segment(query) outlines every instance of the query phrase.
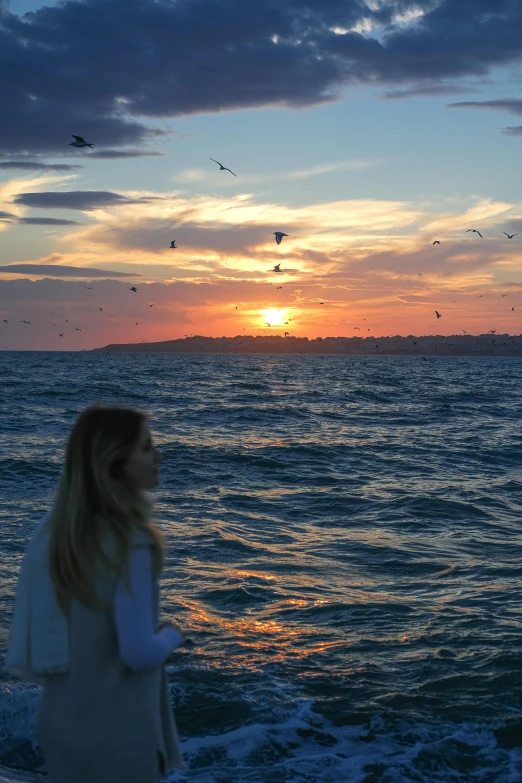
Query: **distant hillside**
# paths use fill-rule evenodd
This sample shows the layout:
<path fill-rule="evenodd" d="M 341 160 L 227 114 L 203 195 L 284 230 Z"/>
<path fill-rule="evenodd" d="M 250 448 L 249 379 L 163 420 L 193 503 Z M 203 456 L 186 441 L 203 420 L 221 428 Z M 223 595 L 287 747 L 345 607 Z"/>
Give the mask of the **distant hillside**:
<path fill-rule="evenodd" d="M 482 334 L 477 336 L 469 335 L 439 336 L 375 337 L 327 337 L 310 340 L 306 338 L 273 336 L 243 336 L 214 338 L 202 336 L 196 336 L 168 341 L 148 343 L 110 344 L 94 351 L 129 352 L 226 353 L 328 354 L 367 355 L 423 355 L 456 356 L 493 355 L 522 356 L 522 335 L 502 335 Z"/>

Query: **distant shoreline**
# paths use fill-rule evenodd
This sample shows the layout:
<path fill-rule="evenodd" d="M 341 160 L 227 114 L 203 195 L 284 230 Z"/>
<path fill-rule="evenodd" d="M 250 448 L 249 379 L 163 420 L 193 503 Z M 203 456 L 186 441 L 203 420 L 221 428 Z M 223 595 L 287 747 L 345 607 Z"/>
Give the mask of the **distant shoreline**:
<path fill-rule="evenodd" d="M 522 335 L 488 335 L 420 336 L 372 338 L 346 337 L 315 339 L 273 336 L 244 336 L 216 338 L 197 336 L 174 340 L 148 343 L 109 344 L 103 347 L 92 349 L 88 352 L 176 353 L 308 355 L 373 356 L 475 356 L 522 356 Z"/>

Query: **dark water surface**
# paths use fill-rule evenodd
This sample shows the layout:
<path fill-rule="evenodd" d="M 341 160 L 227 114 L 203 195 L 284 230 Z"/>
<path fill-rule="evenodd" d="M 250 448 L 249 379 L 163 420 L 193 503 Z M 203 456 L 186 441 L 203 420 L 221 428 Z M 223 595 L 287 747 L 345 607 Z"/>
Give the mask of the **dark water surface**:
<path fill-rule="evenodd" d="M 156 521 L 167 535 L 169 554 L 162 582 L 163 614 L 182 623 L 193 644 L 181 649 L 168 673 L 188 770 L 170 778 L 197 783 L 436 782 L 519 783 L 522 779 L 521 663 L 522 541 L 520 518 L 522 506 L 522 360 L 506 358 L 443 358 L 322 356 L 15 353 L 0 356 L 0 663 L 4 664 L 15 587 L 21 558 L 36 522 L 51 502 L 61 466 L 66 437 L 78 413 L 90 402 L 124 403 L 150 411 L 153 433 L 164 456 L 161 487 L 156 491 Z M 34 716 L 40 689 L 1 674 L 0 679 L 0 763 L 20 769 L 46 772 L 34 734 Z"/>

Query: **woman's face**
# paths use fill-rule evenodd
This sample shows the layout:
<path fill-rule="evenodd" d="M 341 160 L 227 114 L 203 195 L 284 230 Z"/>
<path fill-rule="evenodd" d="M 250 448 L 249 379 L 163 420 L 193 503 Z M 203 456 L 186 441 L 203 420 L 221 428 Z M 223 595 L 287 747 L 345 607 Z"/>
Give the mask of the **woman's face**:
<path fill-rule="evenodd" d="M 147 422 L 143 422 L 141 428 L 139 437 L 128 459 L 123 468 L 125 475 L 135 483 L 139 489 L 146 490 L 156 487 L 159 483 L 159 469 L 162 459 L 161 455 L 158 449 L 153 445 L 150 430 Z"/>

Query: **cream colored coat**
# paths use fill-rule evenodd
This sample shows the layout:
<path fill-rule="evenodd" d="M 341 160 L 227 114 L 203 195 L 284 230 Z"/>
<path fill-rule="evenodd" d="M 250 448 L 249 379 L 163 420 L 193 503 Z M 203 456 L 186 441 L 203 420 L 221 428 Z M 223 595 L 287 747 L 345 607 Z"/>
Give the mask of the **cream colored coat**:
<path fill-rule="evenodd" d="M 102 610 L 92 610 L 74 599 L 71 603 L 69 627 L 70 643 L 70 671 L 66 674 L 52 675 L 46 680 L 37 713 L 36 733 L 49 773 L 50 783 L 159 783 L 161 776 L 176 767 L 182 767 L 181 753 L 175 722 L 169 700 L 168 684 L 164 664 L 143 672 L 133 672 L 120 660 L 113 605 L 117 576 L 102 564 L 98 566 L 96 583 L 98 594 L 107 606 Z M 156 630 L 159 622 L 159 584 L 155 579 L 153 616 Z M 105 540 L 104 549 L 113 559 L 117 550 L 112 537 Z M 135 534 L 133 544 L 148 545 L 151 539 L 142 532 Z"/>

